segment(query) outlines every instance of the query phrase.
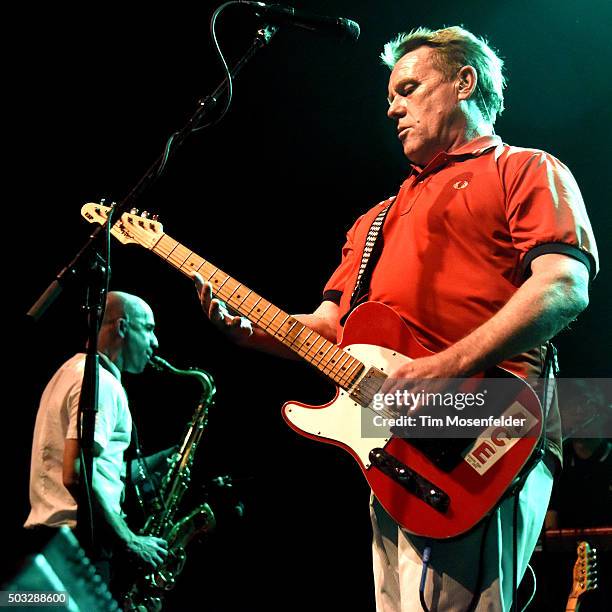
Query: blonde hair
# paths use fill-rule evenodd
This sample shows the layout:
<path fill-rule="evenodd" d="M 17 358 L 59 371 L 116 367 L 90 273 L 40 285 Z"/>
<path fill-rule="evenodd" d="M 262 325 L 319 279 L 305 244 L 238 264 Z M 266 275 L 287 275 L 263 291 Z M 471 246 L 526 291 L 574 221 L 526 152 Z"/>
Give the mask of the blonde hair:
<path fill-rule="evenodd" d="M 476 71 L 478 78 L 475 103 L 492 125 L 504 109 L 503 90 L 506 84 L 505 78 L 502 72 L 504 62 L 489 45 L 485 39 L 477 37 L 458 25 L 436 30 L 420 27 L 409 32 L 398 34 L 396 38 L 386 44 L 380 57 L 385 65 L 392 69 L 399 59 L 409 52 L 425 45 L 435 50 L 433 56 L 434 66 L 450 80 L 454 78 L 462 66 L 472 66 Z"/>

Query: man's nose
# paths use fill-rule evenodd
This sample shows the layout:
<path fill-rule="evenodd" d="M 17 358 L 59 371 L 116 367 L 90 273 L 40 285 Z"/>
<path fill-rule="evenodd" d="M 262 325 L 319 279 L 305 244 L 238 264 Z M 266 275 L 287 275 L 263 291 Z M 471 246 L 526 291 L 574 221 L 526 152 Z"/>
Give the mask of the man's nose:
<path fill-rule="evenodd" d="M 153 334 L 151 342 L 151 345 L 153 349 L 157 349 L 159 347 L 158 340 L 155 334 Z"/>
<path fill-rule="evenodd" d="M 387 116 L 392 119 L 400 117 L 404 115 L 406 110 L 405 107 L 404 100 L 401 96 L 395 95 L 389 105 Z"/>

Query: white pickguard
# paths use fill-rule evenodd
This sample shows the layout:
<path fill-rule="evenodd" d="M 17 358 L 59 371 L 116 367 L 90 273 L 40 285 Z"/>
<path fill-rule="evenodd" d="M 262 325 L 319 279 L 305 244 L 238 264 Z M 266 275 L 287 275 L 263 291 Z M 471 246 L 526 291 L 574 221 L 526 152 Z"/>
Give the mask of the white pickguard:
<path fill-rule="evenodd" d="M 335 401 L 324 408 L 308 408 L 292 403 L 287 403 L 285 409 L 286 418 L 300 430 L 313 435 L 342 443 L 351 448 L 366 468 L 370 465 L 369 457 L 370 449 L 378 447 L 383 447 L 392 435 L 389 431 L 387 437 L 374 438 L 370 437 L 362 437 L 362 411 L 372 409 L 362 407 L 351 398 L 346 391 L 341 389 Z M 390 349 L 368 344 L 354 344 L 343 348 L 365 365 L 364 374 L 373 366 L 387 373 L 411 359 Z"/>

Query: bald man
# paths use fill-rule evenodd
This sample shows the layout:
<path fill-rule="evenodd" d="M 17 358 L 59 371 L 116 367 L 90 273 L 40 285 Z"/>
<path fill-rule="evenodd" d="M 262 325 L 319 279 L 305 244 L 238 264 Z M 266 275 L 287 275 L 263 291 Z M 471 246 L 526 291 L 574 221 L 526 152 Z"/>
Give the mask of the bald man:
<path fill-rule="evenodd" d="M 94 436 L 94 463 L 93 490 L 98 529 L 97 536 L 104 546 L 99 555 L 93 551 L 93 560 L 103 578 L 111 579 L 110 561 L 113 551 L 120 550 L 153 568 L 157 567 L 167 555 L 166 542 L 159 538 L 137 535 L 128 528 L 121 506 L 126 472 L 124 454 L 131 441 L 132 421 L 126 394 L 121 382 L 121 372 L 141 373 L 158 346 L 153 312 L 148 304 L 137 296 L 121 292 L 109 292 L 98 338 L 98 350 L 100 359 L 98 408 Z M 25 528 L 76 526 L 77 508 L 76 501 L 80 469 L 77 415 L 86 354 L 78 353 L 62 365 L 48 383 L 41 398 L 35 425 L 31 459 L 30 490 L 31 510 L 25 524 Z"/>

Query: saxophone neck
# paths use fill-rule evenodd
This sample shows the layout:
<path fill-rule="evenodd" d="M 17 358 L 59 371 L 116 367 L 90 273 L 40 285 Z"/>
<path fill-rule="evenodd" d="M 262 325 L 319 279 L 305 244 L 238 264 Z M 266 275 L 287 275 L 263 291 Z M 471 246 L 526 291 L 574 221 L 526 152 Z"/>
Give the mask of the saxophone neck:
<path fill-rule="evenodd" d="M 153 355 L 149 362 L 152 367 L 158 371 L 165 371 L 180 376 L 192 377 L 198 380 L 202 386 L 203 392 L 203 399 L 210 401 L 213 397 L 216 391 L 214 380 L 210 374 L 204 370 L 195 368 L 183 369 L 179 369 L 170 364 L 168 361 L 159 356 Z"/>

